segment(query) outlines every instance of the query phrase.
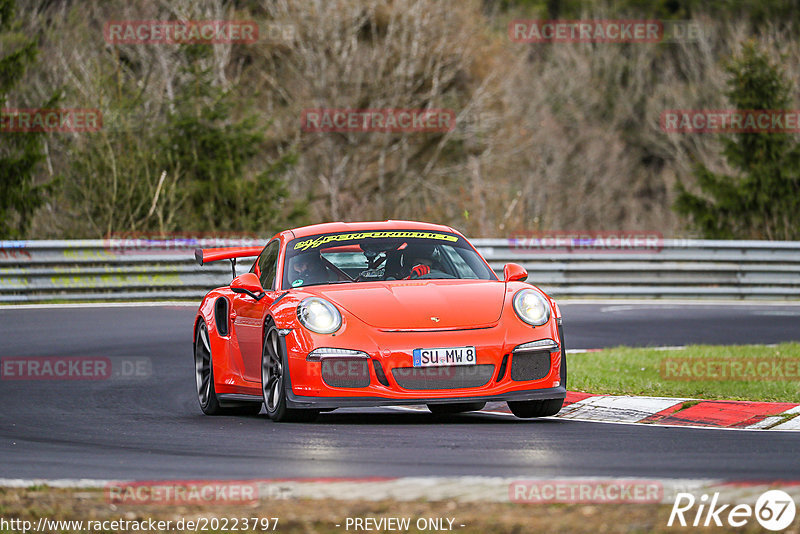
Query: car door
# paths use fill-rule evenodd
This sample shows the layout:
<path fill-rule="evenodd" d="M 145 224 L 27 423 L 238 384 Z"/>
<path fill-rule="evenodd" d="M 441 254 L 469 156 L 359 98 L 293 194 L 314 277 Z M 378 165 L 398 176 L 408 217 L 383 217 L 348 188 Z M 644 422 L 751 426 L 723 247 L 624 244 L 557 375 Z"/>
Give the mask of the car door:
<path fill-rule="evenodd" d="M 251 272 L 257 273 L 265 293 L 264 297 L 257 301 L 246 294 L 236 294 L 233 299 L 232 309 L 234 334 L 238 342 L 238 346 L 242 359 L 245 380 L 260 383 L 261 377 L 261 360 L 264 312 L 276 298 L 276 278 L 278 258 L 280 246 L 280 241 L 276 239 L 267 244 L 257 259 Z"/>

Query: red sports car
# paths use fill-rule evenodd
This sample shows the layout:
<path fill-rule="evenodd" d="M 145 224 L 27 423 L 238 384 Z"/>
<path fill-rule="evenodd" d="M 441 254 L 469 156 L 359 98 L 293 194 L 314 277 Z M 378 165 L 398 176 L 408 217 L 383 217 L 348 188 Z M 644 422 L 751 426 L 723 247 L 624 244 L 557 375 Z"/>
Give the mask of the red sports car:
<path fill-rule="evenodd" d="M 234 267 L 237 258 L 257 257 L 249 272 L 235 277 L 229 286 L 212 289 L 202 301 L 194 325 L 194 351 L 197 393 L 202 411 L 207 414 L 258 413 L 263 405 L 273 421 L 312 420 L 321 412 L 343 407 L 426 404 L 432 413 L 455 413 L 482 409 L 487 401 L 505 401 L 516 416 L 526 418 L 556 415 L 566 395 L 566 369 L 560 311 L 555 302 L 541 290 L 524 282 L 528 273 L 518 264 L 506 264 L 502 281 L 463 235 L 447 226 L 405 221 L 319 224 L 280 232 L 263 247 L 196 250 L 198 263 L 229 259 Z"/>

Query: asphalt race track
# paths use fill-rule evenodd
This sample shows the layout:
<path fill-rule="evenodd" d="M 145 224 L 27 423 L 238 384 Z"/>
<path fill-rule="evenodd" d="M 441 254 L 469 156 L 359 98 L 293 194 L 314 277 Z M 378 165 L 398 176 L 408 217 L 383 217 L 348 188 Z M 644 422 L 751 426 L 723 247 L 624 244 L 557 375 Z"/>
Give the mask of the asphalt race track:
<path fill-rule="evenodd" d="M 561 305 L 565 328 L 565 338 L 568 349 L 582 349 L 611 347 L 619 345 L 640 346 L 677 346 L 691 344 L 732 344 L 775 343 L 800 340 L 800 305 L 778 305 L 774 306 L 731 304 L 720 305 L 696 304 L 633 304 L 619 303 L 602 305 L 574 303 Z"/>
<path fill-rule="evenodd" d="M 208 417 L 201 414 L 195 397 L 191 343 L 192 307 L 156 307 L 123 308 L 0 309 L 0 356 L 103 356 L 111 358 L 150 359 L 145 375 L 90 381 L 0 381 L 0 478 L 34 478 L 149 479 L 480 475 L 485 476 L 609 476 L 781 480 L 800 479 L 800 462 L 795 461 L 800 436 L 792 432 L 731 431 L 610 424 L 551 419 L 527 421 L 497 415 L 477 414 L 441 417 L 388 408 L 338 411 L 322 415 L 315 424 L 274 424 L 265 417 Z M 617 345 L 681 345 L 689 343 L 770 343 L 800 339 L 800 306 L 769 305 L 591 304 L 562 304 L 568 348 L 595 348 Z"/>

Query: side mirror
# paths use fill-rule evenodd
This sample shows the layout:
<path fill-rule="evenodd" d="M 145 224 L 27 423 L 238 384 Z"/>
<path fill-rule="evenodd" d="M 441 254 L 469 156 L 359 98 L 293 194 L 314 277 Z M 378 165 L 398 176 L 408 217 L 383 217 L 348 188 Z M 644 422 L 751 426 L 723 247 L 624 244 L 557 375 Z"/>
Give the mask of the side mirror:
<path fill-rule="evenodd" d="M 234 278 L 230 285 L 231 291 L 238 294 L 245 294 L 251 297 L 257 301 L 264 297 L 265 293 L 257 276 L 253 273 L 245 273 L 235 278 Z"/>
<path fill-rule="evenodd" d="M 509 263 L 504 265 L 504 278 L 505 282 L 516 281 L 522 281 L 527 280 L 528 274 L 525 268 L 518 264 L 513 263 Z"/>

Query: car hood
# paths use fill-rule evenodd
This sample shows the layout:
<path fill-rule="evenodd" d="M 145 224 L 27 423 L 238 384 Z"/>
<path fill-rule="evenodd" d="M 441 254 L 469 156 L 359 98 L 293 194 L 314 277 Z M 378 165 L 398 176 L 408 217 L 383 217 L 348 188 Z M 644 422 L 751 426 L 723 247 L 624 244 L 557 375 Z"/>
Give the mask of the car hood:
<path fill-rule="evenodd" d="M 367 324 L 377 328 L 391 330 L 431 330 L 489 327 L 500 319 L 504 302 L 505 284 L 497 281 L 469 280 L 419 280 L 412 281 L 374 282 L 328 286 L 313 286 L 313 292 L 329 300 Z"/>

